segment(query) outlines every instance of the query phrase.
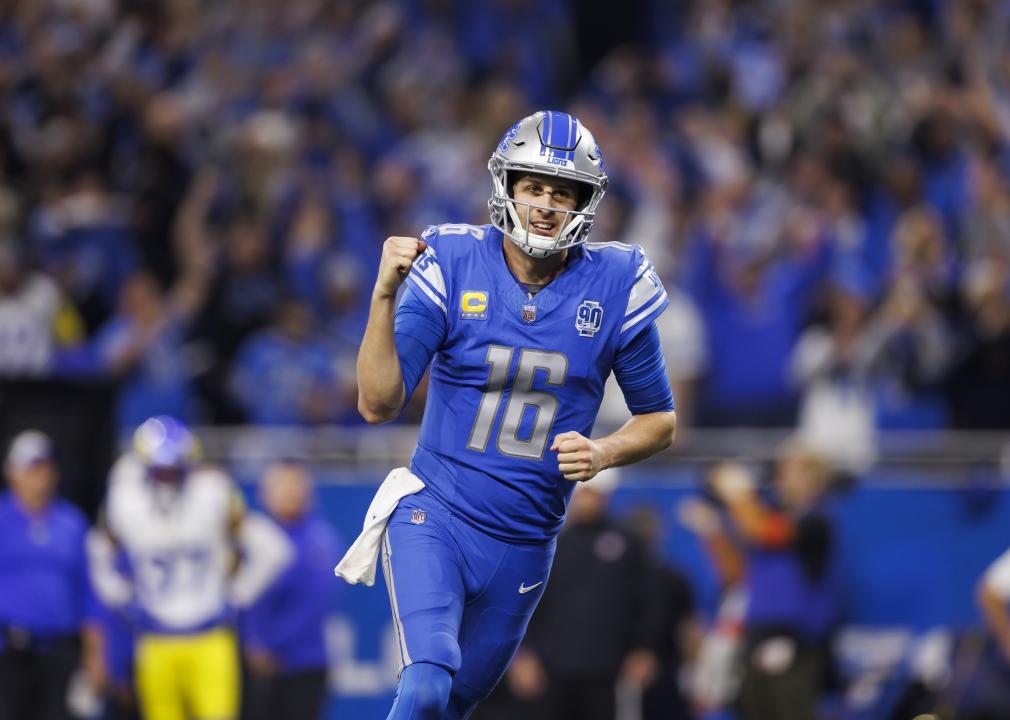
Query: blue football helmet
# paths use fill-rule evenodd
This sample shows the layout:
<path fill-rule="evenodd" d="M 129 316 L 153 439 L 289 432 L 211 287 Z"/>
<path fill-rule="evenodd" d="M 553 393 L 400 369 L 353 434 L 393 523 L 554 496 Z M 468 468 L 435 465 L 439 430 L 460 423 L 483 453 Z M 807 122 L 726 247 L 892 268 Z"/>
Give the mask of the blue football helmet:
<path fill-rule="evenodd" d="M 606 190 L 608 181 L 601 152 L 591 132 L 576 118 L 566 113 L 553 111 L 540 111 L 519 121 L 506 132 L 487 163 L 493 180 L 493 194 L 488 203 L 491 223 L 532 257 L 543 258 L 587 241 L 595 216 L 596 209 Z M 512 196 L 510 175 L 537 174 L 567 178 L 581 184 L 585 191 L 581 193 L 578 207 L 574 210 L 553 210 L 567 215 L 556 238 L 530 232 L 529 214 L 531 208 L 542 206 L 516 201 Z"/>
<path fill-rule="evenodd" d="M 199 443 L 190 431 L 178 420 L 169 416 L 155 416 L 146 421 L 134 432 L 133 443 L 134 450 L 144 463 L 152 476 L 158 479 L 173 479 L 185 473 L 187 469 L 199 461 L 201 454 Z"/>

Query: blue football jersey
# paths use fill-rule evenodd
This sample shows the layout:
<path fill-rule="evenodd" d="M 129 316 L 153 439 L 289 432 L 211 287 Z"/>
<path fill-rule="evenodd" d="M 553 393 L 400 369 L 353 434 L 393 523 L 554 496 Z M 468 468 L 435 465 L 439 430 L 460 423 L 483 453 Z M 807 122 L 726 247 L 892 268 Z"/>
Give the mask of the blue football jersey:
<path fill-rule="evenodd" d="M 662 283 L 640 247 L 614 243 L 586 244 L 570 250 L 566 269 L 532 298 L 509 270 L 502 250 L 503 234 L 492 226 L 444 225 L 428 228 L 422 236 L 428 248 L 417 258 L 407 278 L 408 288 L 446 318 L 447 332 L 432 361 L 426 406 L 412 468 L 432 492 L 470 524 L 495 537 L 515 542 L 542 542 L 557 534 L 564 519 L 566 504 L 576 483 L 564 479 L 550 446 L 558 433 L 574 430 L 589 437 L 617 354 L 638 332 L 647 328 L 669 303 Z"/>

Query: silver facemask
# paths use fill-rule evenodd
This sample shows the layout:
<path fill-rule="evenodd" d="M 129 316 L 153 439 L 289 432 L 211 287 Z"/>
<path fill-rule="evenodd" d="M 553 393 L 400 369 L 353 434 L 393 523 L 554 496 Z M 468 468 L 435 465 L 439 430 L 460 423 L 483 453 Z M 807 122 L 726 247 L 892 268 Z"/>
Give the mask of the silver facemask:
<path fill-rule="evenodd" d="M 596 209 L 606 190 L 608 181 L 601 152 L 591 132 L 574 117 L 565 113 L 552 111 L 540 111 L 519 121 L 506 132 L 490 158 L 488 166 L 493 182 L 493 193 L 488 205 L 492 224 L 532 257 L 543 258 L 587 241 L 595 216 Z M 547 209 L 564 216 L 558 236 L 550 237 L 531 232 L 529 219 L 532 208 L 546 207 L 514 200 L 511 196 L 510 175 L 534 174 L 567 178 L 585 186 L 587 191 L 581 194 L 579 205 L 575 210 Z"/>

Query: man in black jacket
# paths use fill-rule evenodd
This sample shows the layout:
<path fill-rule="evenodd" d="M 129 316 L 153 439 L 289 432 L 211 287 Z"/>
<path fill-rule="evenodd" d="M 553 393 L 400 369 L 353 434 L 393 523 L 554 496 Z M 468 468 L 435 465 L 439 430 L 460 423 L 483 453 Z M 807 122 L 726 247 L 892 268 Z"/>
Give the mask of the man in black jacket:
<path fill-rule="evenodd" d="M 641 720 L 686 720 L 692 716 L 689 702 L 682 693 L 680 683 L 681 670 L 685 663 L 693 663 L 701 641 L 702 627 L 695 608 L 693 591 L 688 579 L 679 570 L 664 559 L 659 552 L 662 530 L 662 522 L 656 508 L 643 505 L 632 510 L 627 517 L 627 526 L 642 542 L 647 554 L 647 598 L 644 640 L 653 652 L 657 662 L 652 681 L 641 688 Z"/>
<path fill-rule="evenodd" d="M 507 676 L 507 685 L 519 703 L 523 717 L 556 720 L 614 720 L 616 701 L 615 688 L 619 685 L 640 690 L 653 683 L 661 664 L 658 650 L 664 639 L 651 621 L 662 615 L 650 608 L 650 590 L 655 580 L 646 548 L 637 536 L 618 525 L 607 514 L 607 500 L 617 478 L 604 474 L 578 487 L 570 505 L 567 523 L 558 540 L 558 547 L 549 585 Z"/>

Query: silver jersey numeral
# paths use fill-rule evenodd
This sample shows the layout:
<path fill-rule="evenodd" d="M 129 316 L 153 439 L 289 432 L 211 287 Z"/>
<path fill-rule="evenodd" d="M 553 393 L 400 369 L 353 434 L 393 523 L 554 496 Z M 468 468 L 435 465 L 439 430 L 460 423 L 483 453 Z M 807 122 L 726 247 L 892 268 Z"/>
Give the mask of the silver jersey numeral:
<path fill-rule="evenodd" d="M 467 447 L 480 452 L 485 452 L 495 416 L 496 416 L 508 375 L 509 368 L 514 349 L 510 347 L 491 345 L 487 349 L 486 362 L 491 365 L 486 387 L 480 403 L 478 413 L 471 431 Z"/>
<path fill-rule="evenodd" d="M 546 371 L 545 385 L 561 388 L 565 381 L 569 362 L 564 354 L 552 351 L 521 349 L 512 391 L 504 412 L 496 443 L 497 448 L 502 454 L 529 459 L 542 459 L 546 447 L 549 433 L 557 413 L 559 402 L 556 396 L 549 392 L 531 389 L 538 369 Z M 493 345 L 488 348 L 486 360 L 490 366 L 488 381 L 468 443 L 467 447 L 480 452 L 485 451 L 506 383 L 514 348 Z M 532 430 L 528 439 L 519 438 L 519 428 L 528 407 L 535 412 Z"/>

